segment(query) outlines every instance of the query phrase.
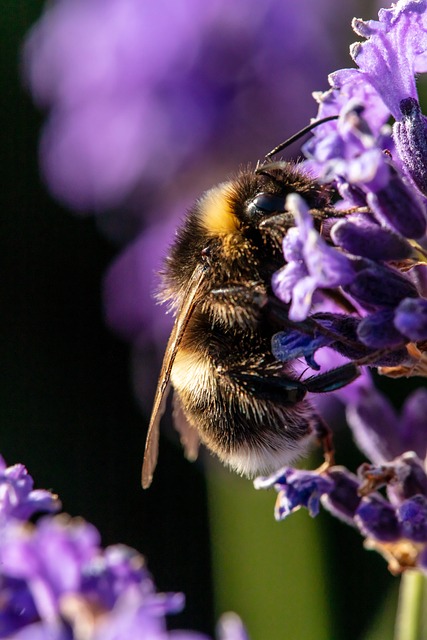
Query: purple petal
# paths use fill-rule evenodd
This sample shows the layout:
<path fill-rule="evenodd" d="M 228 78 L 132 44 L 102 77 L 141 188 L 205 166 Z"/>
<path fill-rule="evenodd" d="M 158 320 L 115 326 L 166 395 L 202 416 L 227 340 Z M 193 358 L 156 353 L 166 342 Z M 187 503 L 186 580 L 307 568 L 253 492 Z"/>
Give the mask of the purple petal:
<path fill-rule="evenodd" d="M 402 536 L 418 543 L 427 543 L 427 496 L 419 495 L 403 502 L 399 507 L 398 514 L 401 524 Z"/>
<path fill-rule="evenodd" d="M 373 389 L 361 389 L 356 402 L 347 406 L 347 419 L 358 447 L 371 461 L 377 464 L 392 460 L 404 451 L 399 435 L 399 419 L 392 406 L 383 395 Z"/>
<path fill-rule="evenodd" d="M 82 579 L 81 592 L 91 599 L 100 603 L 105 609 L 109 610 L 113 608 L 118 598 L 129 588 L 137 586 L 141 593 L 147 596 L 154 593 L 154 586 L 142 556 L 134 550 L 124 545 L 115 545 L 106 548 L 102 555 L 96 556 L 82 567 Z"/>
<path fill-rule="evenodd" d="M 423 194 L 427 196 L 427 118 L 421 114 L 421 110 L 417 100 L 413 98 L 406 98 L 400 102 L 401 117 L 400 121 L 396 122 L 393 127 L 393 131 L 396 148 L 402 161 L 415 183 Z"/>
<path fill-rule="evenodd" d="M 33 479 L 28 473 L 26 468 L 21 464 L 17 464 L 10 467 L 6 467 L 3 459 L 1 459 L 0 476 L 0 523 L 4 523 L 11 518 L 21 520 L 27 520 L 34 514 L 40 512 L 56 512 L 61 508 L 61 504 L 57 496 L 45 490 L 33 490 Z"/>
<path fill-rule="evenodd" d="M 318 284 L 317 279 L 314 277 L 308 276 L 298 281 L 294 286 L 292 292 L 292 301 L 289 313 L 289 319 L 296 322 L 306 319 L 309 314 L 311 308 L 313 295 L 317 288 Z"/>
<path fill-rule="evenodd" d="M 400 234 L 407 238 L 420 238 L 425 234 L 426 228 L 426 215 L 425 208 L 418 195 L 413 188 L 406 184 L 402 178 L 396 171 L 392 171 L 388 182 L 383 188 L 368 193 L 367 201 L 372 211 L 379 221 L 390 226 Z"/>
<path fill-rule="evenodd" d="M 358 468 L 358 475 L 362 483 L 364 493 L 382 488 L 386 486 L 388 494 L 394 504 L 415 495 L 420 494 L 427 496 L 427 476 L 421 461 L 414 452 L 406 452 L 391 461 L 376 465 L 372 465 L 365 463 Z"/>
<path fill-rule="evenodd" d="M 343 467 L 332 467 L 328 472 L 328 477 L 333 480 L 333 489 L 322 497 L 322 505 L 334 516 L 348 524 L 354 526 L 354 516 L 360 504 L 361 498 L 358 492 L 360 482 L 356 476 Z"/>
<path fill-rule="evenodd" d="M 357 215 L 341 220 L 332 227 L 331 236 L 335 244 L 344 248 L 347 252 L 357 256 L 365 257 L 373 260 L 384 261 L 397 260 L 407 258 L 412 254 L 412 247 L 402 236 L 398 235 L 389 229 L 379 225 L 374 222 L 367 216 Z"/>
<path fill-rule="evenodd" d="M 54 622 L 40 622 L 26 626 L 13 635 L 13 640 L 75 640 L 71 630 L 67 625 L 56 621 Z"/>
<path fill-rule="evenodd" d="M 315 370 L 321 369 L 314 359 L 314 355 L 316 350 L 324 346 L 330 345 L 333 339 L 323 335 L 311 336 L 300 332 L 296 330 L 276 333 L 272 338 L 272 351 L 275 358 L 281 361 L 286 362 L 294 360 L 300 357 L 304 357 L 308 365 Z"/>
<path fill-rule="evenodd" d="M 82 567 L 99 553 L 99 534 L 93 526 L 80 520 L 72 520 L 63 516 L 53 518 L 45 517 L 38 522 L 36 528 L 28 530 L 17 526 L 7 528 L 2 541 L 1 554 L 2 572 L 7 576 L 19 579 L 25 579 L 33 597 L 40 617 L 49 619 L 57 613 L 60 598 L 64 593 L 80 590 Z"/>
<path fill-rule="evenodd" d="M 408 270 L 408 274 L 421 297 L 427 298 L 427 264 L 417 264 Z"/>
<path fill-rule="evenodd" d="M 296 262 L 302 259 L 302 255 L 303 243 L 306 240 L 302 236 L 300 229 L 296 227 L 291 227 L 287 232 L 283 239 L 282 246 L 284 255 L 286 262 Z"/>
<path fill-rule="evenodd" d="M 365 21 L 354 19 L 352 25 L 357 34 L 369 39 L 365 42 L 352 45 L 351 54 L 369 83 L 375 88 L 395 118 L 399 119 L 400 111 L 399 106 L 402 99 L 410 96 L 416 98 L 415 74 L 417 57 L 422 56 L 427 48 L 427 41 L 425 25 L 425 14 L 426 6 L 424 0 L 401 0 L 390 9 L 381 9 L 379 13 L 379 21 Z"/>
<path fill-rule="evenodd" d="M 400 422 L 400 437 L 405 451 L 414 451 L 421 460 L 424 460 L 427 454 L 427 389 L 421 388 L 415 391 L 407 398 L 403 407 Z"/>
<path fill-rule="evenodd" d="M 366 260 L 357 274 L 353 282 L 344 288 L 361 304 L 369 310 L 373 309 L 392 308 L 396 306 L 406 297 L 417 298 L 417 292 L 413 284 L 397 271 L 386 266 L 374 263 Z"/>
<path fill-rule="evenodd" d="M 275 515 L 276 519 L 280 520 L 285 518 L 293 512 L 301 507 L 306 507 L 312 517 L 316 516 L 319 511 L 320 499 L 322 495 L 329 492 L 333 487 L 333 481 L 326 476 L 310 471 L 298 470 L 290 468 L 286 468 L 268 478 L 257 478 L 254 483 L 255 488 L 266 488 L 273 486 L 279 493 L 276 504 Z"/>
<path fill-rule="evenodd" d="M 38 620 L 39 618 L 32 596 L 25 581 L 2 576 L 0 580 L 1 598 L 2 604 L 0 608 L 0 637 L 2 638 L 11 636 L 13 632 Z"/>
<path fill-rule="evenodd" d="M 396 309 L 394 320 L 394 324 L 398 331 L 404 335 L 410 340 L 415 342 L 427 339 L 427 300 L 418 298 L 409 298 L 402 301 Z"/>
<path fill-rule="evenodd" d="M 383 498 L 377 495 L 373 495 L 363 498 L 356 512 L 355 517 L 356 524 L 364 535 L 375 539 L 381 542 L 392 542 L 398 540 L 401 536 L 401 528 L 394 508 Z"/>
<path fill-rule="evenodd" d="M 309 235 L 303 250 L 305 261 L 309 272 L 311 276 L 316 278 L 319 287 L 334 287 L 346 285 L 353 281 L 355 273 L 351 260 L 323 241 L 318 233 L 313 230 Z"/>
<path fill-rule="evenodd" d="M 427 497 L 427 476 L 423 462 L 417 457 L 416 453 L 408 452 L 397 458 L 393 463 L 397 482 L 391 487 L 389 487 L 389 492 L 392 488 L 394 494 L 398 494 L 400 502 L 404 499 L 411 498 L 417 494 L 421 494 Z M 424 441 L 423 445 L 426 446 Z"/>
<path fill-rule="evenodd" d="M 304 265 L 299 262 L 289 262 L 286 266 L 273 274 L 272 279 L 272 287 L 276 296 L 284 302 L 289 303 L 292 298 L 292 294 L 294 289 L 301 280 L 305 279 L 307 275 L 307 271 Z"/>
<path fill-rule="evenodd" d="M 394 311 L 390 310 L 383 310 L 372 314 L 362 319 L 358 326 L 357 333 L 360 340 L 367 346 L 374 349 L 389 349 L 393 350 L 396 347 L 404 345 L 407 341 L 401 333 L 397 330 L 393 324 L 394 315 Z"/>

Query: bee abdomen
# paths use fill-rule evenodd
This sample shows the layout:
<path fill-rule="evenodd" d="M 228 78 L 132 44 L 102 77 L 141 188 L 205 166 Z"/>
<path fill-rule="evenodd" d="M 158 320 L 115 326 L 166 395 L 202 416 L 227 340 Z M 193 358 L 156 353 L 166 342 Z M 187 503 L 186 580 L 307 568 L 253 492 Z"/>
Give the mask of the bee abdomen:
<path fill-rule="evenodd" d="M 193 349 L 179 349 L 171 374 L 171 381 L 175 391 L 179 396 L 185 417 L 198 432 L 202 441 L 226 464 L 239 473 L 250 476 L 271 471 L 294 460 L 304 452 L 312 439 L 314 414 L 308 402 L 300 398 L 290 403 L 285 382 L 282 399 L 275 388 L 274 400 L 249 388 L 247 384 L 240 383 L 224 365 L 218 367 L 206 353 Z"/>

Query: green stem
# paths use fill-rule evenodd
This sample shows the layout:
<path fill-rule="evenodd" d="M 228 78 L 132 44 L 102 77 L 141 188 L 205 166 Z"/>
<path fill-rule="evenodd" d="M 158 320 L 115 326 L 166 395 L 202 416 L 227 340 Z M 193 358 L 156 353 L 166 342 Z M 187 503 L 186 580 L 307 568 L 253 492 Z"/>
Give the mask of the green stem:
<path fill-rule="evenodd" d="M 407 570 L 402 576 L 401 581 L 394 640 L 422 640 L 426 637 L 423 634 L 423 603 L 425 599 L 425 577 L 421 572 L 414 570 Z"/>

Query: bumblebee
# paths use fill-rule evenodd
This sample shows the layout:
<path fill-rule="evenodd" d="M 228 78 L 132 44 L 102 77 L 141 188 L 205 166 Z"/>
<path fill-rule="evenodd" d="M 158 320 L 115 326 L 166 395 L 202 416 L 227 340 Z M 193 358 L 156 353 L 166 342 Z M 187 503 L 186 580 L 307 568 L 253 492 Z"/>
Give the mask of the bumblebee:
<path fill-rule="evenodd" d="M 319 220 L 331 206 L 329 190 L 306 175 L 294 162 L 272 162 L 268 159 L 256 168 L 243 170 L 233 179 L 208 190 L 187 214 L 166 259 L 162 276 L 161 300 L 170 304 L 175 315 L 175 322 L 165 352 L 148 432 L 142 474 L 143 488 L 150 486 L 158 455 L 159 426 L 169 387 L 174 389 L 174 414 L 188 458 L 196 458 L 198 439 L 224 463 L 239 473 L 248 476 L 271 472 L 301 456 L 318 435 L 325 436 L 325 428 L 306 397 L 308 391 L 329 391 L 347 383 L 357 375 L 354 367 L 339 369 L 301 381 L 290 365 L 277 361 L 271 353 L 271 337 L 288 325 L 288 307 L 275 298 L 271 288 L 272 274 L 283 266 L 282 239 L 295 221 L 284 205 L 287 195 L 295 192 L 301 195 Z"/>

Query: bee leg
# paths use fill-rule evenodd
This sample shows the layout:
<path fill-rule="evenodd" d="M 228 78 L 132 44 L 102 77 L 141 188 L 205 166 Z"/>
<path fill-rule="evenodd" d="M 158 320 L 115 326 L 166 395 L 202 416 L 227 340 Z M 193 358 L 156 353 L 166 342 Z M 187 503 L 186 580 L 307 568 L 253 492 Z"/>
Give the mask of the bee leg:
<path fill-rule="evenodd" d="M 330 335 L 332 334 L 309 316 L 305 320 L 296 322 L 289 319 L 289 312 L 290 304 L 282 302 L 280 299 L 273 295 L 269 295 L 266 305 L 267 314 L 270 320 L 279 323 L 283 329 L 287 328 L 297 330 L 301 333 L 311 335 L 316 331 L 325 335 Z M 336 338 L 338 339 L 342 336 L 338 336 Z"/>
<path fill-rule="evenodd" d="M 227 374 L 234 382 L 259 398 L 276 403 L 283 406 L 293 406 L 302 400 L 306 394 L 306 391 L 304 383 L 281 376 L 272 376 L 271 372 L 267 372 L 260 367 L 253 373 L 242 373 L 238 371 L 227 371 Z"/>
<path fill-rule="evenodd" d="M 259 229 L 284 229 L 282 228 L 288 229 L 291 227 L 295 226 L 295 220 L 294 215 L 286 211 L 268 217 L 262 220 L 259 224 Z"/>
<path fill-rule="evenodd" d="M 325 219 L 332 218 L 343 218 L 353 213 L 364 213 L 369 212 L 369 209 L 365 207 L 355 207 L 345 210 L 338 210 L 332 207 L 326 207 L 321 209 L 310 209 L 311 216 L 317 221 L 323 222 Z M 259 225 L 259 229 L 288 229 L 295 226 L 295 220 L 294 215 L 286 211 L 268 217 L 262 220 Z"/>
<path fill-rule="evenodd" d="M 318 473 L 322 473 L 326 471 L 335 464 L 335 449 L 334 449 L 332 432 L 328 425 L 323 420 L 319 415 L 313 429 L 315 435 L 323 449 L 324 457 L 324 463 L 316 470 Z"/>
<path fill-rule="evenodd" d="M 360 371 L 354 363 L 350 362 L 346 364 L 321 374 L 310 377 L 304 380 L 303 383 L 307 391 L 314 393 L 322 393 L 334 391 L 340 389 L 353 381 L 360 375 Z"/>
<path fill-rule="evenodd" d="M 251 282 L 246 285 L 236 284 L 230 284 L 224 287 L 212 289 L 209 293 L 217 303 L 225 302 L 229 302 L 243 306 L 249 304 L 261 308 L 266 304 L 268 299 L 265 287 L 261 282 Z"/>

